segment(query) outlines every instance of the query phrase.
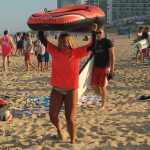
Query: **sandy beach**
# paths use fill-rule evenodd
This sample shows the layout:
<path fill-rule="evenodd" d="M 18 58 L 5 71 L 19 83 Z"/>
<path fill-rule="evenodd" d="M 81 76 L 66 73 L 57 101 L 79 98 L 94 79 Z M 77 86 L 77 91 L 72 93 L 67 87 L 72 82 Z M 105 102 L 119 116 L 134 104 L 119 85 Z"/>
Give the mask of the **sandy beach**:
<path fill-rule="evenodd" d="M 55 140 L 56 130 L 49 120 L 48 112 L 40 116 L 35 114 L 28 116 L 13 115 L 13 122 L 8 122 L 0 121 L 0 150 L 20 150 L 24 149 L 29 150 L 150 150 L 150 100 L 141 101 L 137 99 L 143 95 L 150 95 L 150 65 L 142 64 L 137 64 L 133 58 L 135 57 L 135 52 L 131 45 L 131 40 L 135 38 L 133 35 L 129 40 L 128 36 L 110 35 L 110 38 L 114 41 L 116 57 L 116 75 L 108 88 L 108 101 L 106 110 L 102 111 L 95 105 L 87 107 L 85 105 L 77 106 L 75 115 L 77 124 L 77 144 L 73 145 L 68 142 L 70 142 L 69 138 L 61 142 L 56 139 Z M 12 56 L 9 71 L 7 74 L 2 71 L 2 57 L 0 54 L 0 99 L 5 99 L 6 96 L 9 96 L 8 100 L 9 110 L 13 110 L 16 108 L 23 108 L 28 97 L 37 96 L 50 96 L 51 88 L 49 84 L 51 67 L 45 72 L 41 72 L 38 70 L 32 71 L 30 75 L 26 77 L 24 63 L 24 56 Z M 65 132 L 66 129 L 66 121 L 63 112 L 59 115 Z M 80 38 L 76 41 L 76 45 L 82 45 L 87 44 Z M 95 93 L 89 88 L 84 95 L 94 95 Z M 33 61 L 35 65 L 37 65 L 35 56 L 33 56 Z"/>

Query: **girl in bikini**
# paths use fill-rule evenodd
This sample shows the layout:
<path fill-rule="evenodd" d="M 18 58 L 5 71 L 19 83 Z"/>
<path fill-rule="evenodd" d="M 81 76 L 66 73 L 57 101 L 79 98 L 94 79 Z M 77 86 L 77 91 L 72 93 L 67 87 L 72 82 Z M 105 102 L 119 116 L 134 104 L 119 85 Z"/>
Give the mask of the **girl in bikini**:
<path fill-rule="evenodd" d="M 62 126 L 59 120 L 59 113 L 62 107 L 63 103 L 64 103 L 65 109 L 65 116 L 66 118 L 68 131 L 70 136 L 71 142 L 73 144 L 75 143 L 76 131 L 76 124 L 74 115 L 77 102 L 78 98 L 78 87 L 79 69 L 79 65 L 80 59 L 90 54 L 87 50 L 91 43 L 88 44 L 88 45 L 77 48 L 75 48 L 73 42 L 72 38 L 69 34 L 65 33 L 60 34 L 59 38 L 58 39 L 58 46 L 53 45 L 53 44 L 46 39 L 43 32 L 39 32 L 39 38 L 43 44 L 46 48 L 46 51 L 50 53 L 52 60 L 52 71 L 51 80 L 50 84 L 52 85 L 52 89 L 50 99 L 49 114 L 51 122 L 53 123 L 57 130 L 57 134 L 59 139 L 63 139 L 62 130 Z M 96 31 L 97 25 L 96 25 L 92 27 L 92 31 Z M 93 34 L 96 32 L 92 32 Z"/>

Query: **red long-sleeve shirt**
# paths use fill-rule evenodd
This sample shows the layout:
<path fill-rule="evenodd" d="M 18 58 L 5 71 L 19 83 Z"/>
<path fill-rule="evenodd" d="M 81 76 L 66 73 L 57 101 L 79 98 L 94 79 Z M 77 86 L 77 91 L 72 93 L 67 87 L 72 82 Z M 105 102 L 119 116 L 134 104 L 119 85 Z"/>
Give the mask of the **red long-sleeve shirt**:
<path fill-rule="evenodd" d="M 47 45 L 47 49 L 46 51 L 50 53 L 52 61 L 52 70 L 51 81 L 50 83 L 51 85 L 59 88 L 74 89 L 78 88 L 79 69 L 79 65 L 80 61 L 81 58 L 88 55 L 89 53 L 88 51 L 87 53 L 87 48 L 90 46 L 88 45 L 74 49 L 70 49 L 64 52 L 65 51 L 58 50 L 58 48 L 54 45 L 52 43 L 48 42 Z"/>

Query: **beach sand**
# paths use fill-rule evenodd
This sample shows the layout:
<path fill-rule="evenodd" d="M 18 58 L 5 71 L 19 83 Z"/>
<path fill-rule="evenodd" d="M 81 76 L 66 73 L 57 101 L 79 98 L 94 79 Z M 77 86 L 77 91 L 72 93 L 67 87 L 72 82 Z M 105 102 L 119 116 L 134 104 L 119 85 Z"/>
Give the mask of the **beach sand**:
<path fill-rule="evenodd" d="M 95 106 L 78 106 L 75 114 L 77 125 L 77 144 L 74 145 L 70 144 L 69 138 L 61 142 L 55 139 L 56 130 L 49 120 L 48 113 L 40 116 L 35 114 L 28 116 L 14 116 L 13 121 L 11 122 L 4 122 L 0 121 L 0 150 L 20 150 L 24 149 L 29 150 L 98 150 L 150 150 L 150 100 L 141 101 L 137 99 L 143 95 L 150 95 L 150 65 L 140 64 L 135 64 L 135 52 L 131 46 L 131 41 L 134 37 L 130 39 L 126 36 L 110 35 L 110 38 L 114 41 L 116 57 L 116 76 L 108 88 L 108 102 L 106 110 L 102 111 Z M 50 96 L 51 87 L 49 86 L 50 72 L 51 69 L 43 73 L 37 70 L 31 72 L 30 76 L 25 75 L 24 60 L 23 56 L 12 56 L 10 68 L 7 74 L 0 71 L 0 98 L 4 98 L 6 96 L 10 96 L 7 100 L 9 105 L 9 109 L 12 110 L 15 108 L 23 108 L 26 98 L 33 96 Z M 64 132 L 66 129 L 66 123 L 63 111 L 60 115 L 60 119 L 63 125 Z M 94 95 L 93 90 L 89 89 L 83 95 Z M 86 43 L 80 39 L 75 43 L 83 45 Z M 0 67 L 2 71 L 2 59 L 0 55 Z M 33 58 L 34 64 L 36 64 L 36 59 L 34 55 Z"/>

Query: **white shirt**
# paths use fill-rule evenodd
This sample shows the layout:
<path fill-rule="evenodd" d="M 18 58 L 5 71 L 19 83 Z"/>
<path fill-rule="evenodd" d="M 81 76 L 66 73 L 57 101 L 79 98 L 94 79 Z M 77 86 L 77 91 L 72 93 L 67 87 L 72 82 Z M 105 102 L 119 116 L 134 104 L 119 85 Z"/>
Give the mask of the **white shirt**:
<path fill-rule="evenodd" d="M 44 55 L 45 53 L 45 47 L 44 46 L 39 39 L 35 42 L 35 52 L 36 50 L 38 54 Z"/>
<path fill-rule="evenodd" d="M 32 44 L 32 40 L 30 39 L 26 40 L 25 39 L 23 43 L 24 47 L 24 52 L 27 53 L 30 51 L 30 47 Z"/>

